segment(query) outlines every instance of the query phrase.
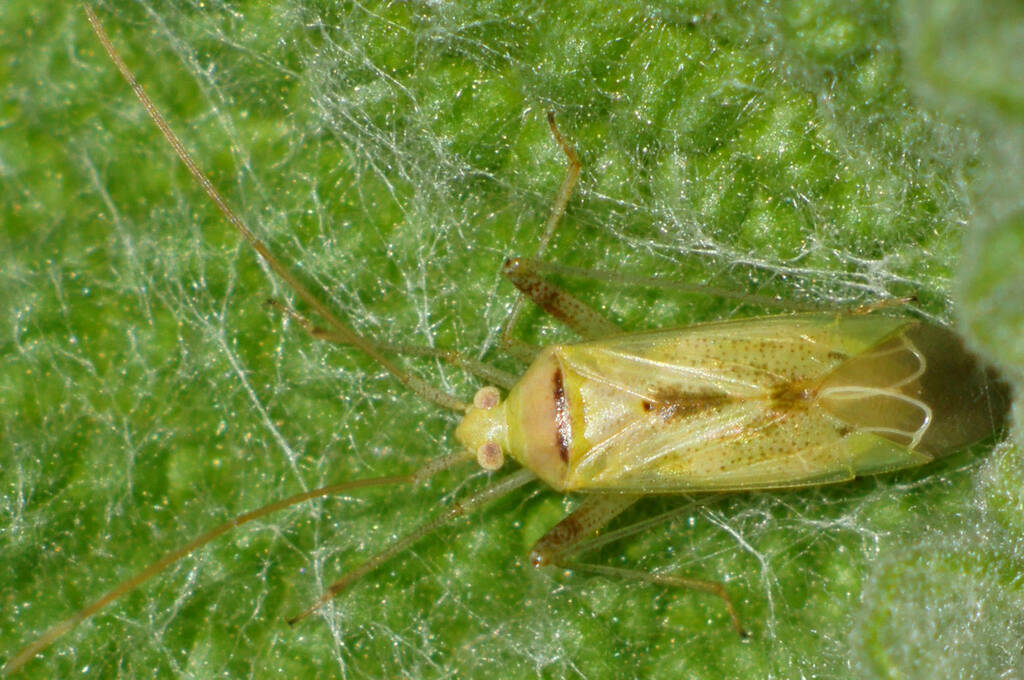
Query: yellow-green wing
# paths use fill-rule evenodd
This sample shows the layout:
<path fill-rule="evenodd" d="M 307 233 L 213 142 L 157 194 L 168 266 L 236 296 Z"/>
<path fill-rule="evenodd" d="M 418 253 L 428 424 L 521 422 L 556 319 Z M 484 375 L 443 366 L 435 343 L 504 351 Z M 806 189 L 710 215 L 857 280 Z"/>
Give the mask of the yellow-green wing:
<path fill-rule="evenodd" d="M 564 350 L 573 370 L 588 378 L 609 383 L 642 396 L 653 396 L 672 391 L 695 393 L 716 390 L 739 397 L 762 394 L 782 381 L 822 377 L 847 358 L 861 353 L 908 324 L 908 320 L 874 315 L 800 314 L 702 324 L 678 329 L 625 334 L 603 340 L 566 346 Z"/>
<path fill-rule="evenodd" d="M 816 384 L 849 357 L 871 348 L 910 321 L 876 316 L 798 315 L 709 324 L 670 331 L 633 334 L 561 348 L 560 355 L 570 404 L 573 436 L 569 456 L 568 488 L 581 489 L 662 492 L 790 487 L 846 480 L 857 475 L 918 464 L 928 459 L 892 442 L 870 434 L 857 432 L 813 403 L 797 399 L 800 386 Z"/>

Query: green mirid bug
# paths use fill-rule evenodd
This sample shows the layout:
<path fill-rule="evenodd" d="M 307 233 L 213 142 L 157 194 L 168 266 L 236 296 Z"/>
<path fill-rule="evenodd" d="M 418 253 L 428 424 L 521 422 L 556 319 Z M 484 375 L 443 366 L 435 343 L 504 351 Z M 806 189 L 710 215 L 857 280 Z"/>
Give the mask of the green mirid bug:
<path fill-rule="evenodd" d="M 708 591 L 721 598 L 737 631 L 743 634 L 738 615 L 723 586 L 715 582 L 574 561 L 579 545 L 644 495 L 783 489 L 830 483 L 925 464 L 992 435 L 1002 427 L 1010 404 L 1009 387 L 947 328 L 913 318 L 872 310 L 807 313 L 709 323 L 678 329 L 628 333 L 542 276 L 544 264 L 518 258 L 505 263 L 505 274 L 521 292 L 583 336 L 584 342 L 551 346 L 537 352 L 518 381 L 455 354 L 379 343 L 354 332 L 296 278 L 234 213 L 196 165 L 114 49 L 93 11 L 86 6 L 88 18 L 106 50 L 190 172 L 243 238 L 307 306 L 309 315 L 278 305 L 316 337 L 359 348 L 420 396 L 465 414 L 454 434 L 464 451 L 429 462 L 412 474 L 353 481 L 300 494 L 232 519 L 168 555 L 39 636 L 7 661 L 3 673 L 15 672 L 64 633 L 171 564 L 230 529 L 307 499 L 362 487 L 418 482 L 457 462 L 474 458 L 487 470 L 499 470 L 508 456 L 522 467 L 429 520 L 337 580 L 318 601 L 290 621 L 303 619 L 346 587 L 437 528 L 479 506 L 537 479 L 556 491 L 586 494 L 582 504 L 541 538 L 531 550 L 531 562 Z M 427 353 L 463 366 L 505 389 L 483 387 L 468 405 L 406 372 L 389 357 L 396 353 Z M 552 131 L 570 162 L 542 243 L 546 243 L 563 213 L 579 173 L 578 159 L 549 116 Z M 518 313 L 518 305 L 504 328 L 506 336 Z"/>
<path fill-rule="evenodd" d="M 1005 412 L 1006 397 L 952 332 L 931 324 L 890 316 L 809 314 L 704 324 L 682 329 L 626 334 L 597 341 L 545 348 L 502 404 L 470 410 L 455 434 L 471 450 L 496 444 L 555 490 L 636 494 L 788 488 L 828 483 L 925 464 L 993 433 L 992 416 Z"/>

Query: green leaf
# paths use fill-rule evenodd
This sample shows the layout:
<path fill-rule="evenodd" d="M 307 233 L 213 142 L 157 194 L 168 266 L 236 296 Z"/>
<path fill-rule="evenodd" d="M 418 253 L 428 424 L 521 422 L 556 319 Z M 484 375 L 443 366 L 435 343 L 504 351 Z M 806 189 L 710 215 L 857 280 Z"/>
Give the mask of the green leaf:
<path fill-rule="evenodd" d="M 532 253 L 566 166 L 544 120 L 550 109 L 584 160 L 581 186 L 546 258 L 575 266 L 673 278 L 835 308 L 911 294 L 929 319 L 967 319 L 971 336 L 1012 378 L 1022 374 L 1019 227 L 1020 83 L 991 76 L 974 92 L 943 86 L 921 65 L 944 23 L 888 3 L 630 3 L 518 3 L 144 2 L 96 7 L 120 52 L 232 208 L 361 332 L 385 340 L 455 349 L 521 371 L 498 347 L 498 331 L 515 295 L 499 274 L 505 256 Z M 25 677 L 832 677 L 966 675 L 1001 677 L 1020 672 L 1021 453 L 1009 437 L 928 468 L 829 488 L 740 496 L 682 507 L 672 520 L 601 549 L 601 562 L 723 580 L 753 637 L 741 642 L 716 597 L 529 567 L 528 547 L 576 503 L 534 484 L 417 544 L 292 629 L 285 624 L 349 567 L 488 479 L 467 465 L 442 474 L 427 488 L 370 490 L 298 506 L 222 537 L 68 633 L 26 667 Z M 291 301 L 190 179 L 100 47 L 80 7 L 9 0 L 0 19 L 2 311 L 0 386 L 0 659 L 167 552 L 233 515 L 305 489 L 341 480 L 408 472 L 430 457 L 452 452 L 456 415 L 422 402 L 363 355 L 312 339 L 264 300 Z M 614 287 L 588 279 L 565 283 L 630 330 L 773 311 L 711 297 Z M 480 383 L 437 361 L 409 360 L 413 372 L 467 400 Z M 557 324 L 529 310 L 516 335 L 540 344 L 571 338 Z M 622 518 L 626 525 L 680 505 L 676 499 L 653 499 Z M 993 35 L 1013 19 L 1011 6 L 980 24 Z"/>

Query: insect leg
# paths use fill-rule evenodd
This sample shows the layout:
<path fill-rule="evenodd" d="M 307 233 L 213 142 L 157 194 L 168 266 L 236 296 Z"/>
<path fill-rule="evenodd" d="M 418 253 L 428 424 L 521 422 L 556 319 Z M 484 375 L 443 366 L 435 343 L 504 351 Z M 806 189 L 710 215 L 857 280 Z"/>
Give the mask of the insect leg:
<path fill-rule="evenodd" d="M 197 164 L 115 48 L 96 14 L 88 4 L 82 4 L 87 18 L 104 49 L 133 91 L 138 100 L 196 182 L 236 232 L 255 252 L 262 261 L 340 337 L 348 344 L 356 347 L 379 364 L 407 388 L 425 400 L 456 411 L 465 411 L 469 405 L 433 386 L 421 378 L 408 372 L 391 360 L 373 339 L 361 335 L 330 310 L 303 282 L 274 255 L 266 245 L 235 212 Z"/>
<path fill-rule="evenodd" d="M 510 390 L 517 382 L 518 376 L 467 356 L 457 351 L 399 343 L 392 343 L 376 340 L 377 347 L 383 351 L 401 355 L 434 358 L 444 361 L 505 390 Z M 347 338 L 315 324 L 312 320 L 285 304 L 272 299 L 267 301 L 268 305 L 291 318 L 313 338 L 351 347 Z"/>
<path fill-rule="evenodd" d="M 762 295 L 673 279 L 665 277 L 638 275 L 615 271 L 610 271 L 575 267 L 547 261 L 532 260 L 528 263 L 537 275 L 554 275 L 562 277 L 590 279 L 612 284 L 669 290 L 682 293 L 697 294 L 732 300 L 742 303 L 762 307 L 796 311 L 820 311 L 821 307 L 820 303 L 804 303 L 797 301 L 785 300 L 775 296 Z"/>
<path fill-rule="evenodd" d="M 910 297 L 887 298 L 864 304 L 855 307 L 849 311 L 850 314 L 859 315 L 865 315 L 886 309 L 907 307 L 917 301 L 917 296 L 908 296 Z"/>
<path fill-rule="evenodd" d="M 548 112 L 547 116 L 548 124 L 553 136 L 567 158 L 566 173 L 539 241 L 534 257 L 539 259 L 545 252 L 566 210 L 579 178 L 581 164 L 575 149 L 569 144 L 556 125 L 553 112 Z M 515 300 L 501 331 L 501 344 L 512 353 L 527 361 L 531 361 L 536 351 L 512 337 L 511 332 L 522 311 L 523 299 L 520 294 Z"/>
<path fill-rule="evenodd" d="M 613 577 L 632 579 L 663 586 L 680 587 L 703 591 L 715 595 L 723 600 L 733 626 L 737 633 L 745 639 L 748 635 L 741 625 L 736 611 L 722 583 L 668 574 L 659 574 L 598 564 L 578 562 L 570 557 L 579 550 L 580 544 L 639 499 L 640 495 L 623 494 L 619 495 L 591 495 L 571 514 L 556 525 L 535 544 L 531 551 L 530 557 L 534 566 L 554 565 L 569 569 Z"/>
<path fill-rule="evenodd" d="M 706 592 L 721 598 L 724 603 L 734 629 L 739 636 L 745 639 L 749 637 L 749 633 L 742 627 L 737 613 L 723 584 L 719 582 L 673 575 L 652 573 L 639 570 L 614 567 L 598 564 L 573 562 L 568 568 L 611 577 L 633 579 L 657 585 L 686 588 Z"/>
<path fill-rule="evenodd" d="M 522 258 L 509 258 L 503 265 L 502 273 L 523 293 L 544 310 L 567 325 L 575 332 L 585 339 L 601 338 L 623 332 L 616 324 L 582 301 L 541 276 L 535 268 L 536 261 Z"/>
<path fill-rule="evenodd" d="M 69 617 L 53 626 L 24 647 L 0 668 L 0 675 L 12 674 L 58 639 L 116 600 L 131 592 L 159 573 L 227 532 L 281 510 L 313 499 L 352 491 L 363 488 L 421 483 L 438 472 L 462 460 L 467 460 L 466 456 L 459 454 L 432 459 L 410 474 L 372 478 L 339 483 L 300 493 L 234 517 L 209 530 L 186 544 L 168 553 L 131 577 L 123 581 L 97 599 L 80 609 Z"/>
<path fill-rule="evenodd" d="M 534 566 L 539 567 L 548 565 L 567 566 L 566 559 L 575 552 L 574 547 L 582 540 L 589 537 L 642 497 L 637 494 L 614 494 L 602 495 L 594 494 L 586 497 L 579 507 L 553 527 L 535 543 L 530 552 L 530 560 Z"/>
<path fill-rule="evenodd" d="M 465 499 L 453 504 L 438 516 L 424 522 L 368 558 L 363 563 L 342 575 L 338 580 L 331 584 L 320 598 L 305 610 L 287 621 L 291 626 L 311 615 L 349 586 L 387 561 L 408 549 L 414 544 L 440 528 L 456 520 L 483 505 L 503 496 L 536 478 L 532 472 L 525 469 L 521 469 Z"/>

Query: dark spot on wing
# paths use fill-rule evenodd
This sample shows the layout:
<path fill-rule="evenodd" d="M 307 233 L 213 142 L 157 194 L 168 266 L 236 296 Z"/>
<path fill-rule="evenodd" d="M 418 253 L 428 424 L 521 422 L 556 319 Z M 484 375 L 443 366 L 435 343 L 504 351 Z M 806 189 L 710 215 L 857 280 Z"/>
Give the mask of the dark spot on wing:
<path fill-rule="evenodd" d="M 787 381 L 778 383 L 769 396 L 769 408 L 774 411 L 786 412 L 806 407 L 816 395 L 816 391 L 801 381 Z"/>
<path fill-rule="evenodd" d="M 724 392 L 714 390 L 699 392 L 688 392 L 666 389 L 655 394 L 651 401 L 643 400 L 642 405 L 645 411 L 655 411 L 665 421 L 694 417 L 704 412 L 715 411 L 734 399 Z"/>

